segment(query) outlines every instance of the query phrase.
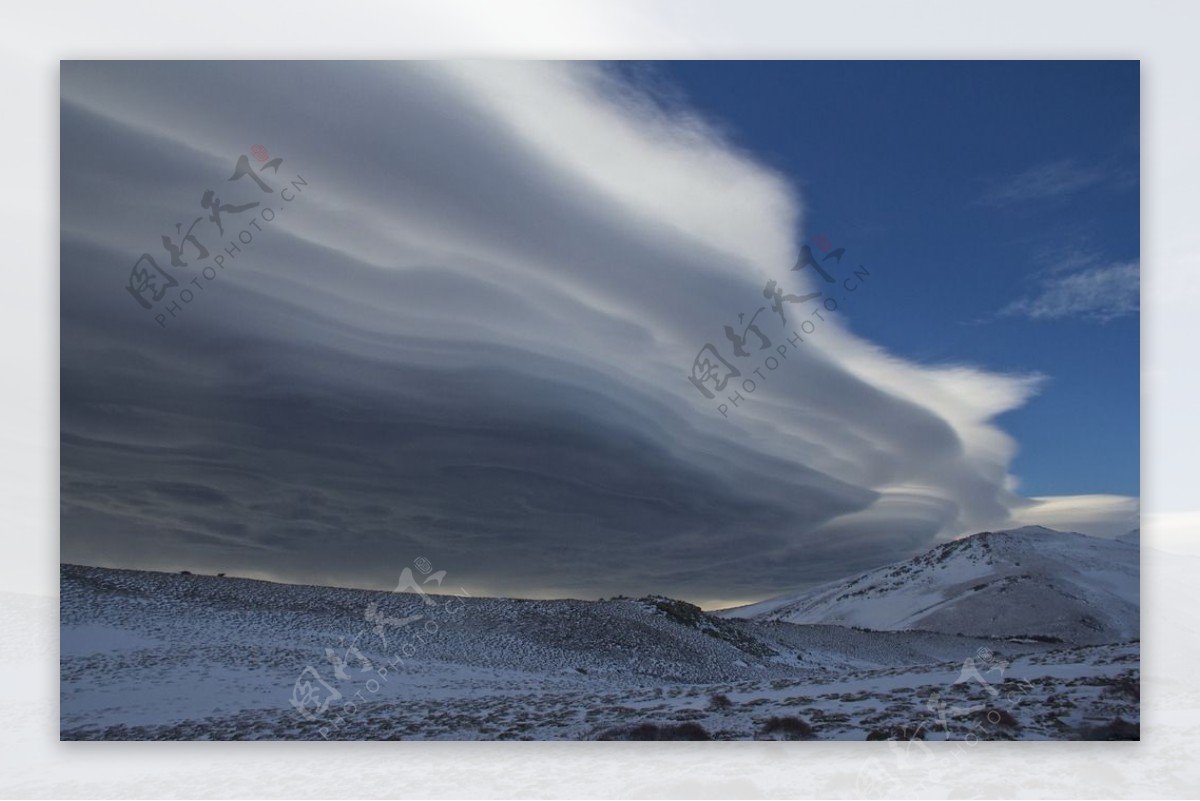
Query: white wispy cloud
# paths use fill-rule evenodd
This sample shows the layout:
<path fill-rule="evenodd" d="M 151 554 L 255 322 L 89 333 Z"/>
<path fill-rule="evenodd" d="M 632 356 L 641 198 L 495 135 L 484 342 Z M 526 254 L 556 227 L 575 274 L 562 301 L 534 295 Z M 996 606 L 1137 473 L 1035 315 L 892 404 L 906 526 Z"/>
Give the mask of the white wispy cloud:
<path fill-rule="evenodd" d="M 1036 291 L 1029 296 L 1014 301 L 1001 310 L 1001 316 L 1019 316 L 1039 320 L 1074 318 L 1103 322 L 1140 313 L 1140 267 L 1137 261 L 1088 267 L 1077 272 L 1053 274 L 1042 279 Z"/>
<path fill-rule="evenodd" d="M 1073 160 L 1067 159 L 1038 165 L 994 184 L 978 201 L 984 205 L 1001 206 L 1024 203 L 1035 200 L 1060 198 L 1107 182 L 1113 177 L 1102 169 L 1081 166 Z"/>

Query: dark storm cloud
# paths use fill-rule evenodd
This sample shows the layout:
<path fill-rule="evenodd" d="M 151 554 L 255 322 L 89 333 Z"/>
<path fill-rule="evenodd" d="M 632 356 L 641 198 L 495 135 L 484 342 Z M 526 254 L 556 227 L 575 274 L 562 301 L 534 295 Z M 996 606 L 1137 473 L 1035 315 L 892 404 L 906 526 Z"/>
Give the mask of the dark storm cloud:
<path fill-rule="evenodd" d="M 88 511 L 128 520 L 134 536 L 104 543 L 103 557 L 115 563 L 263 572 L 308 581 L 393 582 L 390 566 L 410 562 L 413 553 L 434 554 L 463 581 L 543 592 L 550 586 L 584 595 L 607 591 L 648 592 L 657 587 L 695 594 L 717 566 L 752 552 L 762 559 L 780 546 L 772 532 L 808 530 L 830 517 L 868 504 L 874 494 L 731 443 L 718 465 L 670 452 L 656 438 L 702 438 L 664 407 L 636 399 L 620 384 L 599 395 L 604 382 L 565 362 L 546 371 L 556 379 L 521 372 L 521 353 L 496 350 L 478 368 L 460 370 L 358 359 L 317 346 L 243 344 L 235 356 L 217 342 L 166 347 L 180 361 L 171 367 L 159 351 L 168 338 L 153 337 L 140 344 L 144 358 L 124 359 L 115 351 L 105 381 L 91 378 L 85 365 L 99 363 L 91 352 L 63 371 L 63 491 L 65 519 L 86 520 Z M 226 357 L 243 379 L 212 383 Z M 660 419 L 676 431 L 639 426 L 639 417 Z M 793 581 L 786 568 L 775 578 L 781 587 Z M 769 561 L 743 582 L 761 581 Z"/>
<path fill-rule="evenodd" d="M 390 588 L 400 567 L 423 555 L 473 591 L 534 596 L 662 592 L 704 601 L 749 599 L 888 561 L 971 525 L 1004 520 L 1020 502 L 1005 485 L 1013 446 L 989 421 L 1027 396 L 1030 382 L 966 370 L 929 370 L 893 360 L 828 323 L 820 349 L 797 349 L 770 389 L 726 421 L 685 381 L 695 350 L 794 256 L 795 203 L 781 180 L 731 151 L 693 118 L 664 117 L 604 73 L 580 65 L 64 63 L 62 86 L 62 559 L 97 564 L 226 572 Z M 238 204 L 252 198 L 280 212 L 161 328 L 122 287 L 143 250 L 170 264 L 158 238 L 202 215 L 200 197 L 209 188 Z M 287 206 L 247 181 L 228 182 L 234 162 L 259 141 L 284 162 L 263 176 L 277 187 L 303 175 L 303 196 Z M 223 237 L 204 219 L 202 241 L 214 254 L 232 242 L 254 213 L 226 215 Z M 200 275 L 198 262 L 172 270 L 186 282 Z"/>

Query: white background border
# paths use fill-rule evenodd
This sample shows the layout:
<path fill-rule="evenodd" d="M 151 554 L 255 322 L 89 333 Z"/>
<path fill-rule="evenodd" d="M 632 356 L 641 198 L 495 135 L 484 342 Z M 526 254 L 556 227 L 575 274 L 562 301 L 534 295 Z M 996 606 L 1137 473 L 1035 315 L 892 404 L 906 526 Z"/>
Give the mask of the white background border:
<path fill-rule="evenodd" d="M 1200 304 L 1197 188 L 1200 184 L 1200 5 L 1181 2 L 821 2 L 448 2 L 432 3 L 176 2 L 6 2 L 0 27 L 4 181 L 0 193 L 5 283 L 0 293 L 0 520 L 6 546 L 0 564 L 0 676 L 0 795 L 59 797 L 857 797 L 1189 797 L 1200 793 L 1200 696 L 1191 671 L 1200 664 L 1197 632 L 1200 503 L 1194 469 L 1200 431 L 1196 409 Z M 882 743 L 558 743 L 170 744 L 58 742 L 58 61 L 65 58 L 426 58 L 463 56 L 542 58 L 1133 58 L 1142 60 L 1143 336 L 1143 722 L 1141 743 L 992 743 L 906 752 Z"/>

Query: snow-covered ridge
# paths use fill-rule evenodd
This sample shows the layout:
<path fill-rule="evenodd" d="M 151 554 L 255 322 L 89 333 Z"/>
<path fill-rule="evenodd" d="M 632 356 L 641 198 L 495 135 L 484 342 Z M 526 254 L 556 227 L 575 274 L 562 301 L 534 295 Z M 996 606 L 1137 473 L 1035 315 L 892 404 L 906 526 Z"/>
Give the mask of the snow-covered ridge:
<path fill-rule="evenodd" d="M 940 545 L 915 558 L 801 592 L 717 613 L 728 618 L 845 625 L 880 630 L 916 629 L 977 636 L 1044 638 L 1082 645 L 1136 639 L 1139 635 L 1139 551 L 1126 543 L 1032 526 L 1002 532 L 984 532 Z"/>
<path fill-rule="evenodd" d="M 788 736 L 790 729 L 771 726 L 779 718 L 819 739 L 933 738 L 1058 739 L 1088 736 L 1087 729 L 1119 719 L 1121 732 L 1137 734 L 1137 643 L 1078 647 L 1037 641 L 973 638 L 919 631 L 867 631 L 846 627 L 716 617 L 685 602 L 657 596 L 590 602 L 438 597 L 433 607 L 418 595 L 64 565 L 61 569 L 60 708 L 63 739 L 597 739 L 641 728 L 695 726 L 707 737 L 730 740 Z M 337 702 L 301 713 L 296 699 L 317 702 L 334 694 Z M 994 726 L 987 717 L 993 708 L 1005 711 Z"/>
<path fill-rule="evenodd" d="M 1136 546 L 1140 546 L 1140 528 L 1138 529 L 1134 529 L 1120 536 L 1116 537 L 1116 541 Z"/>

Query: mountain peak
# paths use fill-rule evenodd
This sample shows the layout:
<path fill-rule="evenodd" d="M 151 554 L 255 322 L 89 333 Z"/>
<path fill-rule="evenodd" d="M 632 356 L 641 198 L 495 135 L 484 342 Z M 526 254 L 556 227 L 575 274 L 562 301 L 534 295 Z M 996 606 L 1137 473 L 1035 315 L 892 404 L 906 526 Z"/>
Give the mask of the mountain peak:
<path fill-rule="evenodd" d="M 1004 531 L 986 531 L 941 544 L 916 557 L 799 593 L 723 612 L 726 616 L 803 623 L 836 624 L 886 630 L 922 629 L 951 634 L 1048 638 L 1083 644 L 1123 640 L 1138 637 L 1139 582 L 1137 553 L 1125 544 L 1035 525 Z"/>

